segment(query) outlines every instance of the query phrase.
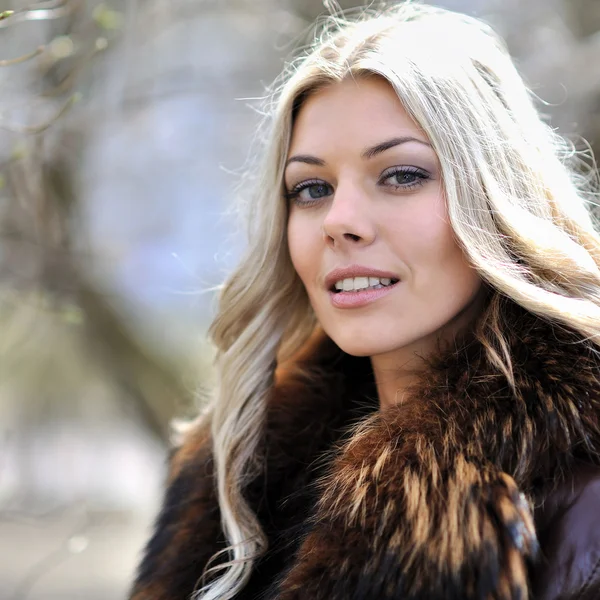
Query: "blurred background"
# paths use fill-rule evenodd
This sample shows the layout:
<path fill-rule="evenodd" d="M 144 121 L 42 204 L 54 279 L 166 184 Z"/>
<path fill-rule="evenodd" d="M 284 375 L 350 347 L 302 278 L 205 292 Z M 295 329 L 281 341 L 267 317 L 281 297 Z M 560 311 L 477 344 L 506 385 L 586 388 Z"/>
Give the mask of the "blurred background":
<path fill-rule="evenodd" d="M 257 121 L 258 100 L 297 46 L 305 41 L 309 22 L 327 10 L 319 0 L 44 0 L 34 3 L 3 1 L 0 12 L 0 600 L 116 600 L 124 598 L 160 500 L 172 418 L 194 416 L 201 388 L 210 384 L 210 351 L 205 335 L 214 307 L 213 289 L 236 263 L 244 244 L 229 210 Z M 503 34 L 531 88 L 544 102 L 542 109 L 554 126 L 579 144 L 583 137 L 597 149 L 600 142 L 600 0 L 439 0 L 437 4 L 485 18 Z M 362 4 L 350 1 L 339 3 L 344 9 Z"/>

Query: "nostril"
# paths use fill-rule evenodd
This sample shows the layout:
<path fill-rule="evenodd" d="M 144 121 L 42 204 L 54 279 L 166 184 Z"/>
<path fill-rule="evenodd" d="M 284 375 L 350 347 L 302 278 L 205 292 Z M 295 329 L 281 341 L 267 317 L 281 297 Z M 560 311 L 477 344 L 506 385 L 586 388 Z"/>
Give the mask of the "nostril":
<path fill-rule="evenodd" d="M 355 234 L 346 233 L 345 235 L 344 233 L 344 237 L 353 241 L 359 241 L 361 237 Z"/>

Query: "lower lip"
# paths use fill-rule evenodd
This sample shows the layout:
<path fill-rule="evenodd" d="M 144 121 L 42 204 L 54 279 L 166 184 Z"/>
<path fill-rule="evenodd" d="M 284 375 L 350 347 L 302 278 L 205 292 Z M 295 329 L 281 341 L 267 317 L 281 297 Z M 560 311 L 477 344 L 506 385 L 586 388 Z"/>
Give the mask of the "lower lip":
<path fill-rule="evenodd" d="M 399 282 L 377 289 L 366 289 L 362 291 L 340 292 L 329 292 L 331 302 L 334 307 L 339 308 L 355 308 L 364 306 L 373 302 L 392 292 L 397 286 Z"/>

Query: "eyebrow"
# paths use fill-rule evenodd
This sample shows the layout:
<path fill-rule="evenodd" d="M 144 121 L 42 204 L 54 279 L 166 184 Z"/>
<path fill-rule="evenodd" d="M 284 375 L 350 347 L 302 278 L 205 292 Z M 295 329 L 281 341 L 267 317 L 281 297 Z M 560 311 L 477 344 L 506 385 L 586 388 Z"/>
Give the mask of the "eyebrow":
<path fill-rule="evenodd" d="M 393 147 L 410 142 L 416 142 L 431 148 L 429 143 L 411 136 L 406 137 L 397 137 L 383 142 L 367 149 L 362 152 L 361 156 L 366 159 L 369 159 Z"/>
<path fill-rule="evenodd" d="M 396 137 L 380 143 L 366 149 L 361 154 L 362 158 L 369 159 L 390 149 L 396 146 L 411 142 L 416 142 L 431 148 L 429 143 L 420 139 L 410 136 L 404 137 Z M 298 162 L 318 166 L 325 166 L 325 161 L 314 156 L 308 155 L 294 155 L 287 160 L 286 167 L 291 163 Z"/>

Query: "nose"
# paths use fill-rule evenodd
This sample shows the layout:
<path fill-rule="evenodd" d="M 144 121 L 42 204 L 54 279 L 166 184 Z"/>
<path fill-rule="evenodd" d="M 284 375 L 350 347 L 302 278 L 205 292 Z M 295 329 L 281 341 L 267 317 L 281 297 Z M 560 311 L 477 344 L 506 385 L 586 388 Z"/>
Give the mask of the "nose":
<path fill-rule="evenodd" d="M 372 244 L 376 236 L 376 229 L 367 192 L 360 186 L 355 183 L 348 182 L 343 184 L 340 183 L 335 191 L 334 196 L 322 225 L 324 239 L 329 246 L 339 248 L 357 246 L 366 246 Z"/>

